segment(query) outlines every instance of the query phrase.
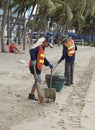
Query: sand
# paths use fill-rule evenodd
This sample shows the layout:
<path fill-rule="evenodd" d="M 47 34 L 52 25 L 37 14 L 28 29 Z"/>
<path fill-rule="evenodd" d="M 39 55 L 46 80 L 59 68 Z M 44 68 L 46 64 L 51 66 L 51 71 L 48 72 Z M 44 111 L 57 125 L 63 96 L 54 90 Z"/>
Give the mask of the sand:
<path fill-rule="evenodd" d="M 95 49 L 94 47 L 84 46 L 78 46 L 78 50 L 76 53 L 75 69 L 74 74 L 74 84 L 71 86 L 64 86 L 62 90 L 60 92 L 56 92 L 56 101 L 53 103 L 48 103 L 43 104 L 43 105 L 36 101 L 30 100 L 27 98 L 29 93 L 30 93 L 32 85 L 34 80 L 32 75 L 30 73 L 28 68 L 29 56 L 28 47 L 27 49 L 26 47 L 25 54 L 23 54 L 0 53 L 0 130 L 55 130 L 95 130 L 95 75 Z M 54 45 L 54 49 L 48 48 L 46 50 L 46 56 L 55 66 L 62 53 L 62 46 L 60 46 Z M 47 87 L 47 84 L 43 81 L 45 81 L 45 76 L 46 74 L 50 74 L 50 68 L 44 66 L 42 73 L 42 75 L 43 83 L 41 87 L 43 88 Z M 61 74 L 59 75 L 64 75 L 64 61 L 62 61 L 57 67 L 54 73 Z M 37 97 L 37 92 L 36 95 Z"/>

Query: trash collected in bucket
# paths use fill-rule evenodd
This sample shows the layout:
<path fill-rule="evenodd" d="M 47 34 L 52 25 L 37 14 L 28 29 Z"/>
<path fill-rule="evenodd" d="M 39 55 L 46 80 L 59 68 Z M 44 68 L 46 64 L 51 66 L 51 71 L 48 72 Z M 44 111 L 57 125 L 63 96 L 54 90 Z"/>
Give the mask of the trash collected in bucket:
<path fill-rule="evenodd" d="M 53 75 L 52 78 L 52 88 L 55 88 L 57 92 L 58 91 L 61 91 L 62 87 L 63 88 L 65 80 L 66 80 L 66 77 L 58 75 Z M 45 77 L 48 88 L 50 88 L 50 75 L 48 74 L 47 73 Z"/>

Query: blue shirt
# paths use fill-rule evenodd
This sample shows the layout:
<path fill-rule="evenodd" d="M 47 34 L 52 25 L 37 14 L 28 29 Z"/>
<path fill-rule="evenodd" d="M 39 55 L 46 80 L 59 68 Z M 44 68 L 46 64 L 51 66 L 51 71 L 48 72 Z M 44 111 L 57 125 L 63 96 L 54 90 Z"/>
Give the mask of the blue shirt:
<path fill-rule="evenodd" d="M 30 49 L 30 57 L 32 61 L 35 60 L 37 60 L 38 53 L 39 47 L 38 45 L 36 48 Z M 49 62 L 46 58 L 45 56 L 44 61 L 44 65 L 47 66 L 49 65 Z M 29 67 L 31 73 L 34 74 L 34 69 L 32 65 L 31 67 Z M 36 72 L 37 74 L 41 74 L 41 70 L 38 70 L 36 65 Z M 44 45 L 43 47 L 42 45 L 43 49 L 44 51 L 45 49 Z"/>

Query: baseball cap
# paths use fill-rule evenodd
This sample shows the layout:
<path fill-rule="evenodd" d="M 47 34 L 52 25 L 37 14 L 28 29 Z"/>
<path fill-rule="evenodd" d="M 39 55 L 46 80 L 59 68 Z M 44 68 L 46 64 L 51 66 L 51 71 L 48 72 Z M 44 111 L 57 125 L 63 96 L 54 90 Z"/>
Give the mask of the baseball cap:
<path fill-rule="evenodd" d="M 72 37 L 71 37 L 67 35 L 63 35 L 62 43 L 63 42 L 70 40 Z"/>
<path fill-rule="evenodd" d="M 49 35 L 47 35 L 46 34 L 45 39 L 48 43 L 51 48 L 53 48 L 53 46 L 51 42 L 51 39 Z"/>

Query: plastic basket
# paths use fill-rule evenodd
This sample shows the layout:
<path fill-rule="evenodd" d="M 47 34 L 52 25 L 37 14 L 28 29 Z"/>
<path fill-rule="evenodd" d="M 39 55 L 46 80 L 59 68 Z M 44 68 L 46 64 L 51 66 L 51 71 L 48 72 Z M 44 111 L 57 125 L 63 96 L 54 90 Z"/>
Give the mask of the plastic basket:
<path fill-rule="evenodd" d="M 57 92 L 58 91 L 62 91 L 60 90 L 62 89 L 64 85 L 64 81 L 66 80 L 66 77 L 58 75 L 53 75 L 52 78 L 52 88 L 55 88 Z M 50 75 L 48 74 L 47 73 L 45 77 L 48 88 L 50 88 Z"/>

